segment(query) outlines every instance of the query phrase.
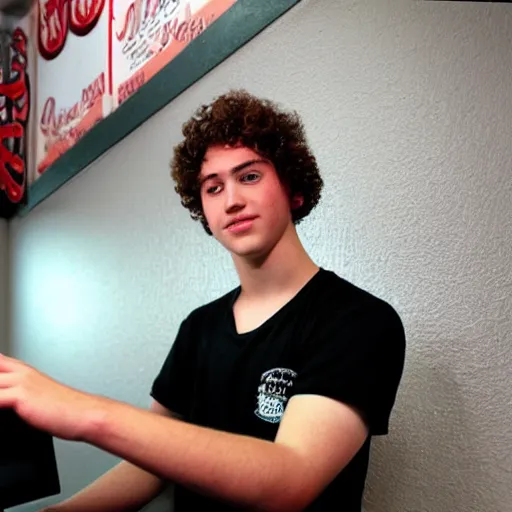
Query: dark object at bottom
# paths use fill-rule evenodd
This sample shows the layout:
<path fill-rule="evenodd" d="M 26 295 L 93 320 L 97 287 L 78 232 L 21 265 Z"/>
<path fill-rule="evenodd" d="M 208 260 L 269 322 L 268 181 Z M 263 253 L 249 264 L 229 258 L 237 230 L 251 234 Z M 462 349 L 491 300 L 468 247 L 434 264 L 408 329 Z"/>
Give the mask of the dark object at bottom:
<path fill-rule="evenodd" d="M 26 15 L 30 10 L 35 2 L 35 0 L 0 0 L 0 11 L 7 15 L 11 16 L 22 17 Z"/>
<path fill-rule="evenodd" d="M 60 484 L 52 436 L 47 433 L 34 428 L 27 424 L 12 409 L 0 409 L 0 510 L 61 493 Z"/>

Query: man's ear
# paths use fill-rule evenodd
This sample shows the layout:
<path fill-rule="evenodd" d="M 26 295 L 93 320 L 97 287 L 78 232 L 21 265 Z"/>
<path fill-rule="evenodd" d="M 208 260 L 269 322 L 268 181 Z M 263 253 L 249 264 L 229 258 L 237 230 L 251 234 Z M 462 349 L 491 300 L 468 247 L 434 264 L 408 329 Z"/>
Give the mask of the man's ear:
<path fill-rule="evenodd" d="M 302 194 L 296 193 L 291 199 L 291 209 L 294 210 L 300 208 L 304 203 L 304 198 Z"/>

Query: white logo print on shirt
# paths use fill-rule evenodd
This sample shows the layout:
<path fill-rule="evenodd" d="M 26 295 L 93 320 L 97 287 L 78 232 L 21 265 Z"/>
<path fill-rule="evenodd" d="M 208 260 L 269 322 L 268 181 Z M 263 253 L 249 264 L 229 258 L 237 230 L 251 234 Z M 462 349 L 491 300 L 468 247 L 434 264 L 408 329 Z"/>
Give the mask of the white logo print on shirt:
<path fill-rule="evenodd" d="M 280 421 L 284 412 L 285 406 L 288 399 L 286 395 L 287 389 L 293 386 L 297 373 L 290 369 L 282 368 L 274 368 L 263 373 L 261 377 L 261 382 L 258 388 L 258 404 L 257 408 L 254 412 L 259 418 L 271 423 L 276 423 Z"/>

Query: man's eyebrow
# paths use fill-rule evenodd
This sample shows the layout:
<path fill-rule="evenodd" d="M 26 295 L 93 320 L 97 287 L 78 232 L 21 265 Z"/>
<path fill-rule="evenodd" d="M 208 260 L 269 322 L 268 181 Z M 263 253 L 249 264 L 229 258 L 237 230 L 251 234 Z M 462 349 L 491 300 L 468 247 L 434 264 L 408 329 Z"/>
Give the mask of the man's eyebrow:
<path fill-rule="evenodd" d="M 252 165 L 259 163 L 263 163 L 267 164 L 270 162 L 266 159 L 262 158 L 252 159 L 239 164 L 231 169 L 230 172 L 231 174 L 235 174 L 239 172 Z M 219 175 L 216 173 L 211 173 L 205 176 L 199 178 L 199 185 L 201 185 L 206 181 L 215 178 Z"/>

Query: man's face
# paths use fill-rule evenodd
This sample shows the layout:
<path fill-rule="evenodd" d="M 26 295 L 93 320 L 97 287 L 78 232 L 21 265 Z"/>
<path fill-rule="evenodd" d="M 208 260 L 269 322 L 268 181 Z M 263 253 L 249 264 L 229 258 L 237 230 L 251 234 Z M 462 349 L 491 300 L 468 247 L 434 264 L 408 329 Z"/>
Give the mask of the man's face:
<path fill-rule="evenodd" d="M 200 173 L 201 195 L 203 211 L 210 229 L 217 240 L 233 254 L 241 257 L 256 258 L 265 257 L 279 241 L 292 222 L 288 193 L 282 184 L 272 163 L 245 146 L 212 146 L 207 150 Z"/>

